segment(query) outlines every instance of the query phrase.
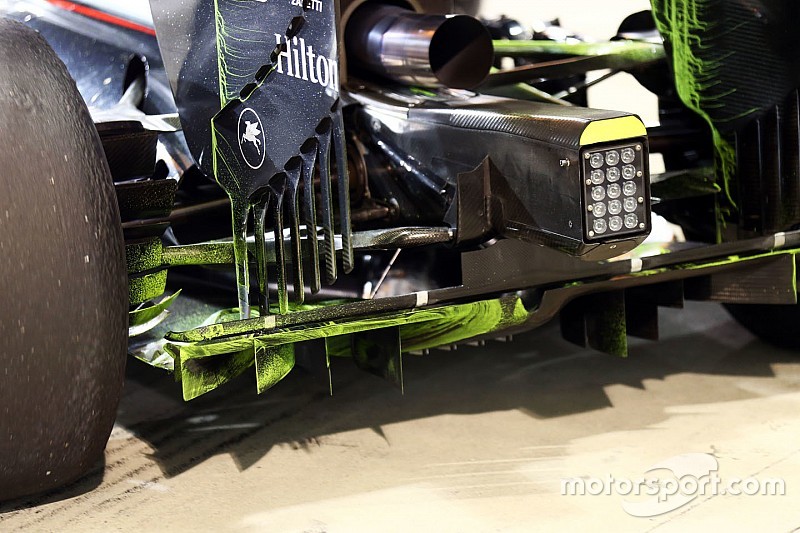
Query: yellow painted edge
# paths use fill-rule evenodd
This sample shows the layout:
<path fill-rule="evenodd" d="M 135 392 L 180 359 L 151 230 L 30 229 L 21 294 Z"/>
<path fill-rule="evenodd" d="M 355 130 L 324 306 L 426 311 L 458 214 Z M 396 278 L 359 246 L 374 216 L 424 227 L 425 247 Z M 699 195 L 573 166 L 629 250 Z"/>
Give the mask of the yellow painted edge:
<path fill-rule="evenodd" d="M 591 122 L 585 129 L 582 134 L 580 140 L 580 146 L 586 146 L 601 143 L 621 140 L 636 137 L 646 136 L 647 132 L 646 128 L 640 119 L 634 115 L 615 118 Z"/>

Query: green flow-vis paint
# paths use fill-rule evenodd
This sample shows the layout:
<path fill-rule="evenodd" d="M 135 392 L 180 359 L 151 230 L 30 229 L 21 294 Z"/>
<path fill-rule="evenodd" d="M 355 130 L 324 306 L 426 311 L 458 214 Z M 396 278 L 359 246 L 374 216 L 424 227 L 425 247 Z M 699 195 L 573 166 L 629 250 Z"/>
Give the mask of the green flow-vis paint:
<path fill-rule="evenodd" d="M 515 296 L 505 298 L 431 308 L 401 311 L 374 317 L 344 320 L 331 320 L 294 327 L 247 331 L 233 337 L 190 343 L 171 342 L 165 346 L 176 362 L 175 371 L 182 384 L 185 399 L 191 399 L 210 391 L 239 375 L 256 364 L 258 391 L 266 390 L 288 374 L 294 363 L 292 345 L 311 340 L 345 336 L 358 333 L 399 327 L 401 343 L 404 351 L 416 351 L 454 343 L 522 325 L 530 316 L 519 298 Z M 347 348 L 338 348 L 330 355 L 353 357 Z M 251 320 L 253 327 L 258 322 Z"/>
<path fill-rule="evenodd" d="M 672 61 L 676 88 L 682 101 L 710 124 L 716 152 L 717 168 L 730 203 L 735 206 L 731 184 L 736 168 L 736 156 L 733 140 L 736 132 L 763 112 L 781 103 L 800 83 L 800 48 L 794 30 L 800 13 L 800 4 L 794 0 L 750 0 L 743 2 L 724 0 L 652 0 L 654 16 Z"/>
<path fill-rule="evenodd" d="M 323 204 L 321 221 L 326 245 L 323 253 L 328 281 L 336 279 L 332 189 L 329 168 L 331 148 L 338 161 L 346 161 L 342 114 L 339 100 L 340 66 L 337 1 L 320 2 L 219 0 L 160 0 L 151 6 L 166 68 L 174 92 L 188 145 L 199 167 L 218 182 L 231 198 L 234 247 L 240 317 L 250 317 L 248 253 L 246 242 L 248 215 L 254 213 L 257 262 L 263 263 L 264 233 L 271 230 L 276 239 L 278 301 L 280 313 L 288 312 L 288 265 L 292 265 L 296 299 L 303 299 L 304 271 L 299 228 L 317 228 L 314 182 L 317 167 Z M 349 203 L 346 165 L 339 164 L 339 204 L 345 271 L 351 267 Z M 262 312 L 266 310 L 267 268 L 260 264 L 257 273 Z M 311 291 L 319 291 L 319 254 L 312 250 Z M 284 245 L 284 229 L 292 235 L 289 248 Z"/>

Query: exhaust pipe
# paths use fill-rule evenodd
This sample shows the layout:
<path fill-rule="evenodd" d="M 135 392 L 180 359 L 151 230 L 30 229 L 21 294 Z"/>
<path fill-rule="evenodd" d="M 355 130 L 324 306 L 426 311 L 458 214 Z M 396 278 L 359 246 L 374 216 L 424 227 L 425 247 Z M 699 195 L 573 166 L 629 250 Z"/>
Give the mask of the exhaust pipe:
<path fill-rule="evenodd" d="M 489 74 L 494 56 L 492 41 L 489 32 L 479 20 L 467 15 L 425 15 L 397 6 L 368 2 L 357 8 L 348 21 L 345 32 L 345 41 L 348 57 L 348 63 L 354 70 L 383 76 L 404 84 L 426 87 L 447 87 L 459 89 L 471 89 L 481 84 Z"/>

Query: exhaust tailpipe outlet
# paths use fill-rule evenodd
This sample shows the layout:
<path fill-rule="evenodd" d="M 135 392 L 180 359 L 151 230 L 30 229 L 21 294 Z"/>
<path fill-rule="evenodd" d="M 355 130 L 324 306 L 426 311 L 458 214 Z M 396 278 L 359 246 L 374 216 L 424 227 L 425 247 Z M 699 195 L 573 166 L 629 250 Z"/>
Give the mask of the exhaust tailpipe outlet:
<path fill-rule="evenodd" d="M 356 72 L 377 74 L 407 85 L 426 87 L 448 87 L 458 89 L 472 89 L 481 84 L 489 74 L 492 65 L 494 53 L 490 34 L 481 22 L 473 17 L 465 15 L 432 15 L 420 14 L 397 6 L 368 2 L 358 7 L 348 20 L 345 32 L 345 41 L 349 65 Z"/>

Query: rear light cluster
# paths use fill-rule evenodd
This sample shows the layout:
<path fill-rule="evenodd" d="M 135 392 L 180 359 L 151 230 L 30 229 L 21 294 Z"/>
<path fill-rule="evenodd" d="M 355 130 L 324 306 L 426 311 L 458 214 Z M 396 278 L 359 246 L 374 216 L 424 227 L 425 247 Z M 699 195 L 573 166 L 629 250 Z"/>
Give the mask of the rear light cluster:
<path fill-rule="evenodd" d="M 646 154 L 643 144 L 641 142 L 634 144 L 587 149 L 583 153 L 584 199 L 584 225 L 587 241 L 607 240 L 646 232 L 648 228 L 647 183 L 647 176 L 645 160 Z"/>

